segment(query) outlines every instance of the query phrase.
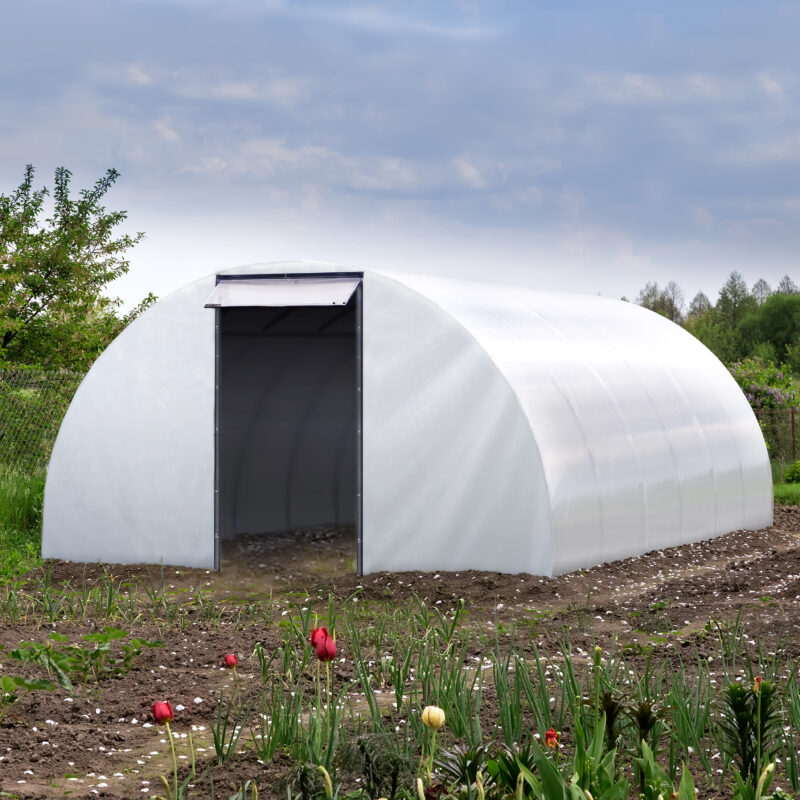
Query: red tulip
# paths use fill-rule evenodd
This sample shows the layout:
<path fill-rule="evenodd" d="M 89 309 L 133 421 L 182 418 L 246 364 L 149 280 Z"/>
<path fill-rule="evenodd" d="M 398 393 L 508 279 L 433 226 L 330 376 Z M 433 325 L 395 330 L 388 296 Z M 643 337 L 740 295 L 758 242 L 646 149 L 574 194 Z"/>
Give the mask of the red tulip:
<path fill-rule="evenodd" d="M 225 663 L 226 667 L 230 668 L 234 668 L 238 666 L 238 657 L 234 654 L 227 654 L 225 657 Z"/>
<path fill-rule="evenodd" d="M 558 746 L 559 733 L 555 731 L 555 729 L 551 727 L 545 733 L 545 745 L 550 748 L 556 749 Z"/>
<path fill-rule="evenodd" d="M 160 724 L 171 722 L 174 718 L 172 709 L 170 703 L 167 701 L 157 701 L 152 706 L 152 712 L 156 722 Z"/>
<path fill-rule="evenodd" d="M 763 677 L 759 675 L 760 676 L 756 676 L 755 681 L 753 688 L 753 692 L 757 694 L 760 692 L 762 681 L 763 683 Z"/>
<path fill-rule="evenodd" d="M 319 641 L 329 638 L 328 630 L 324 627 L 318 628 L 312 628 L 310 636 L 310 642 L 312 647 L 316 649 L 318 645 Z"/>
<path fill-rule="evenodd" d="M 315 648 L 318 659 L 323 662 L 330 661 L 334 659 L 336 655 L 336 644 L 334 639 L 327 635 L 324 639 L 319 639 Z"/>

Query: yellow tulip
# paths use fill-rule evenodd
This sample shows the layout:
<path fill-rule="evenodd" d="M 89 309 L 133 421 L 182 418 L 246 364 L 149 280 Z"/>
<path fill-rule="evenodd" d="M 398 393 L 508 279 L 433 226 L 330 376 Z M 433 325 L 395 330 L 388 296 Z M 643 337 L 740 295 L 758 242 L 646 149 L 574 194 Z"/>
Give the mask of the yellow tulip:
<path fill-rule="evenodd" d="M 425 725 L 433 730 L 437 730 L 443 726 L 445 722 L 445 712 L 439 706 L 426 706 L 422 713 L 422 720 Z"/>

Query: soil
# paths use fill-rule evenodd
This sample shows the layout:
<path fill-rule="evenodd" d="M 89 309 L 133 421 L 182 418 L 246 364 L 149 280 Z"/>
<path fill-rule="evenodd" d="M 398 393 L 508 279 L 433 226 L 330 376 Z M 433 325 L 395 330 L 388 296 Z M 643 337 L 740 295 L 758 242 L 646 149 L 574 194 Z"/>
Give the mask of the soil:
<path fill-rule="evenodd" d="M 130 672 L 103 680 L 96 688 L 24 694 L 0 729 L 0 796 L 24 798 L 86 797 L 127 798 L 165 794 L 158 775 L 171 776 L 172 763 L 165 729 L 153 723 L 150 707 L 155 700 L 169 699 L 176 713 L 172 729 L 183 775 L 189 764 L 188 734 L 191 728 L 199 772 L 210 766 L 191 797 L 229 797 L 247 778 L 257 781 L 260 798 L 286 797 L 281 781 L 291 765 L 284 759 L 263 766 L 245 753 L 222 767 L 215 767 L 209 725 L 221 690 L 234 692 L 234 673 L 223 666 L 225 653 L 238 653 L 240 692 L 260 684 L 257 663 L 250 656 L 258 640 L 270 653 L 279 643 L 278 622 L 296 599 L 313 598 L 320 607 L 331 592 L 342 601 L 354 593 L 362 603 L 415 604 L 415 597 L 447 611 L 462 597 L 465 602 L 464 624 L 476 632 L 472 655 L 484 654 L 487 638 L 556 654 L 566 633 L 575 652 L 624 647 L 635 658 L 654 648 L 672 658 L 690 645 L 706 656 L 702 632 L 710 620 L 736 621 L 750 637 L 758 638 L 767 650 L 781 648 L 789 658 L 800 658 L 800 508 L 776 507 L 773 527 L 759 531 L 738 531 L 712 540 L 659 551 L 554 578 L 469 571 L 454 573 L 380 573 L 359 578 L 353 574 L 355 545 L 352 530 L 322 527 L 271 538 L 241 537 L 223 548 L 223 572 L 142 565 L 87 565 L 52 560 L 11 590 L 41 593 L 43 580 L 56 588 L 86 589 L 111 576 L 125 588 L 164 586 L 170 597 L 195 598 L 191 622 L 183 631 L 143 615 L 134 623 L 133 636 L 163 640 L 163 648 L 146 648 Z M 54 630 L 74 641 L 109 624 L 89 613 L 83 621 L 44 622 L 40 619 L 2 625 L 0 641 L 0 674 L 42 675 L 41 667 L 12 660 L 7 653 L 24 641 L 44 642 Z M 483 730 L 491 730 L 496 718 L 496 700 L 487 684 L 482 709 Z M 334 672 L 341 683 L 353 674 L 344 638 Z M 241 621 L 256 608 L 269 609 L 262 620 Z M 0 588 L 0 600 L 7 601 L 9 589 Z"/>

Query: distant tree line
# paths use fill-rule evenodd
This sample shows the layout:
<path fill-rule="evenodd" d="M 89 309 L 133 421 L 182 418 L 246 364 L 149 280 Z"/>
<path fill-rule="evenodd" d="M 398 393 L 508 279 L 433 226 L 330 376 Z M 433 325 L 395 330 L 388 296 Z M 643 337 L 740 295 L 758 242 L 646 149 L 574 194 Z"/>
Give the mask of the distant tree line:
<path fill-rule="evenodd" d="M 800 289 L 788 275 L 784 276 L 774 290 L 764 278 L 758 279 L 750 288 L 738 271 L 732 271 L 723 285 L 714 304 L 701 290 L 693 297 L 687 307 L 682 289 L 672 281 L 662 288 L 655 282 L 647 283 L 639 293 L 635 302 L 662 315 L 684 327 L 728 365 L 751 357 L 769 363 L 788 365 L 794 374 L 800 375 Z"/>

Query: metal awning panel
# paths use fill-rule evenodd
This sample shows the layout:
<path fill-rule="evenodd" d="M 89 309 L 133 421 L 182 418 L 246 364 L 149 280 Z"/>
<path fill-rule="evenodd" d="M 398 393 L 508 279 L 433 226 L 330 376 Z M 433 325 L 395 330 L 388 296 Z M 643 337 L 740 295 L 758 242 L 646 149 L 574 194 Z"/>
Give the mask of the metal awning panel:
<path fill-rule="evenodd" d="M 342 306 L 347 304 L 361 281 L 359 277 L 342 277 L 320 278 L 306 278 L 228 279 L 219 281 L 205 303 L 205 308 L 244 307 Z"/>

